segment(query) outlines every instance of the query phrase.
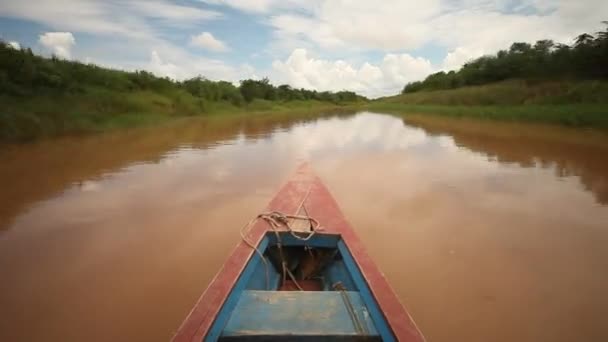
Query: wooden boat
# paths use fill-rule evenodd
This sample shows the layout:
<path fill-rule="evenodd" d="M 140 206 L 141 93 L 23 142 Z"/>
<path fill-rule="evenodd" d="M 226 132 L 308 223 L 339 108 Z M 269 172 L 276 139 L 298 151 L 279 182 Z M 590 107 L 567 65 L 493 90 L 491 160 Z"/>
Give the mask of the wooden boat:
<path fill-rule="evenodd" d="M 173 341 L 266 341 L 293 340 L 300 341 L 333 340 L 424 341 L 424 337 L 362 245 L 355 233 L 343 216 L 332 196 L 308 165 L 303 164 L 269 204 L 266 213 L 251 222 L 242 233 L 243 238 L 196 304 L 174 336 Z"/>

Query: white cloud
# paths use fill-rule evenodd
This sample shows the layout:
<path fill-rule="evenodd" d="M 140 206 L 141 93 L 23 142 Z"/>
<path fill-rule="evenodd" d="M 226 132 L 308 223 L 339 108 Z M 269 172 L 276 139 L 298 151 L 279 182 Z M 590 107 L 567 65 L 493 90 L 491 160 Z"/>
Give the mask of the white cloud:
<path fill-rule="evenodd" d="M 265 12 L 269 10 L 275 1 L 271 0 L 200 0 L 203 2 L 208 4 L 217 5 L 223 5 L 233 7 L 242 10 L 252 12 Z"/>
<path fill-rule="evenodd" d="M 220 60 L 205 58 L 191 54 L 184 50 L 167 45 L 158 47 L 150 53 L 150 57 L 144 68 L 162 77 L 166 76 L 173 79 L 180 80 L 202 75 L 211 80 L 223 80 L 235 83 L 244 78 L 255 78 L 255 70 L 249 65 L 245 64 L 237 66 L 232 66 Z"/>
<path fill-rule="evenodd" d="M 280 40 L 292 40 L 296 41 L 296 45 L 305 45 L 306 41 L 310 41 L 316 46 L 323 48 L 336 48 L 344 46 L 345 42 L 338 37 L 329 25 L 325 25 L 312 18 L 291 14 L 284 14 L 275 16 L 270 19 L 270 24 L 276 29 L 275 34 Z"/>
<path fill-rule="evenodd" d="M 191 44 L 194 46 L 201 47 L 205 49 L 217 52 L 223 52 L 228 50 L 226 44 L 220 40 L 216 39 L 211 33 L 207 32 L 202 32 L 201 34 L 191 37 Z"/>
<path fill-rule="evenodd" d="M 8 41 L 8 45 L 14 49 L 19 50 L 21 49 L 21 47 L 19 43 L 15 41 L 10 41 L 9 43 Z"/>
<path fill-rule="evenodd" d="M 294 36 L 302 40 L 307 40 L 325 48 L 332 48 L 355 47 L 361 49 L 378 49 L 386 51 L 391 51 L 415 48 L 427 41 L 430 34 L 430 28 L 427 22 L 441 10 L 440 0 L 431 0 L 423 2 L 392 0 L 383 1 L 382 5 L 373 2 L 360 0 L 331 0 L 320 3 L 313 11 L 313 15 L 305 15 L 294 13 L 276 15 L 271 18 L 270 25 L 274 27 L 278 37 L 284 37 Z"/>
<path fill-rule="evenodd" d="M 54 29 L 75 32 L 83 32 L 95 34 L 114 35 L 139 39 L 147 39 L 158 36 L 158 32 L 162 27 L 159 23 L 172 26 L 194 25 L 202 21 L 220 18 L 222 14 L 215 11 L 205 10 L 195 7 L 175 4 L 166 0 L 154 0 L 148 1 L 136 0 L 114 1 L 78 0 L 38 0 L 34 3 L 30 1 L 0 1 L 0 12 L 3 17 L 10 17 L 28 20 L 41 23 Z M 147 19 L 157 19 L 156 24 L 151 26 Z"/>
<path fill-rule="evenodd" d="M 216 11 L 202 9 L 192 4 L 179 5 L 167 0 L 155 0 L 149 1 L 135 0 L 113 1 L 89 0 L 37 0 L 35 4 L 27 1 L 0 1 L 0 10 L 1 16 L 36 22 L 58 31 L 87 33 L 96 38 L 94 44 L 87 42 L 79 44 L 78 50 L 72 48 L 76 45 L 56 45 L 52 39 L 40 37 L 40 42 L 58 55 L 84 59 L 88 56 L 95 56 L 93 62 L 101 66 L 127 70 L 147 69 L 158 75 L 181 79 L 195 76 L 201 74 L 213 79 L 239 80 L 241 76 L 246 77 L 252 73 L 249 66 L 231 66 L 221 61 L 204 58 L 167 38 L 167 33 L 181 33 L 186 26 L 191 27 L 201 22 L 221 18 L 222 14 Z M 167 30 L 168 25 L 173 29 Z"/>
<path fill-rule="evenodd" d="M 199 8 L 174 4 L 166 1 L 134 0 L 127 2 L 127 4 L 134 13 L 139 13 L 147 17 L 165 19 L 170 23 L 190 22 L 195 23 L 204 20 L 216 19 L 222 16 L 221 13 L 215 11 L 205 10 Z"/>
<path fill-rule="evenodd" d="M 280 69 L 290 82 L 325 89 L 342 87 L 373 96 L 385 94 L 391 90 L 395 93 L 408 81 L 422 79 L 430 73 L 440 70 L 455 70 L 472 59 L 507 48 L 515 41 L 533 42 L 540 39 L 553 39 L 559 42 L 571 43 L 573 37 L 580 33 L 597 31 L 608 9 L 608 2 L 600 0 L 527 0 L 515 2 L 506 0 L 493 1 L 483 0 L 433 0 L 421 2 L 386 0 L 381 5 L 365 0 L 320 0 L 305 13 L 294 11 L 278 11 L 269 18 L 269 25 L 274 28 L 275 41 L 271 48 L 275 54 L 298 51 L 301 46 L 307 50 L 340 55 L 348 54 L 357 55 L 367 51 L 397 52 L 412 51 L 422 47 L 448 50 L 443 60 L 434 66 L 402 60 L 393 65 L 410 67 L 407 71 L 391 68 L 392 59 L 396 56 L 410 56 L 406 54 L 386 55 L 382 63 L 354 68 L 350 65 L 341 67 L 339 62 L 313 63 L 312 58 L 308 64 L 299 62 L 298 67 L 306 64 L 307 68 L 297 68 L 290 64 L 296 56 L 292 53 L 285 63 L 275 62 L 275 69 Z M 323 81 L 323 75 L 331 75 L 341 69 L 340 77 L 329 77 L 331 81 Z M 351 79 L 349 75 L 359 75 L 362 79 Z M 327 70 L 319 75 L 318 70 Z M 369 82 L 373 78 L 377 81 Z"/>
<path fill-rule="evenodd" d="M 71 58 L 71 49 L 74 44 L 75 46 L 75 41 L 74 37 L 71 32 L 49 32 L 42 34 L 39 38 L 39 42 L 44 46 L 53 52 L 56 56 L 68 59 Z"/>
<path fill-rule="evenodd" d="M 236 9 L 248 12 L 261 13 L 266 13 L 275 10 L 283 9 L 302 10 L 306 10 L 314 7 L 318 0 L 198 0 L 211 5 L 220 5 L 232 7 Z"/>
<path fill-rule="evenodd" d="M 483 50 L 471 50 L 467 48 L 463 47 L 458 47 L 452 51 L 447 54 L 443 61 L 442 65 L 442 69 L 447 72 L 447 71 L 456 70 L 463 66 L 466 63 L 485 54 Z"/>
<path fill-rule="evenodd" d="M 177 79 L 180 71 L 176 65 L 172 63 L 163 61 L 159 55 L 157 51 L 153 50 L 151 53 L 149 68 L 148 69 L 155 74 L 168 77 L 172 79 Z"/>
<path fill-rule="evenodd" d="M 307 51 L 303 49 L 295 49 L 285 61 L 273 61 L 272 81 L 279 83 L 286 83 L 298 88 L 308 88 L 322 91 L 329 90 L 333 91 L 348 90 L 371 97 L 375 97 L 394 94 L 398 92 L 407 82 L 421 78 L 432 72 L 433 68 L 430 62 L 422 58 L 416 58 L 406 54 L 387 54 L 379 65 L 364 63 L 359 67 L 354 66 L 342 60 L 332 61 L 310 57 Z"/>
<path fill-rule="evenodd" d="M 450 50 L 460 47 L 473 51 L 494 51 L 500 48 L 507 48 L 510 43 L 516 41 L 531 41 L 548 38 L 567 42 L 579 33 L 596 29 L 608 10 L 608 2 L 601 0 L 531 0 L 515 2 L 503 0 L 498 1 L 478 0 L 432 0 L 421 2 L 394 0 L 384 0 L 381 5 L 367 0 L 323 0 L 311 8 L 310 13 L 284 12 L 273 15 L 268 23 L 275 29 L 277 39 L 292 41 L 309 42 L 322 48 L 342 49 L 346 47 L 364 50 L 405 51 L 419 48 L 432 42 Z"/>

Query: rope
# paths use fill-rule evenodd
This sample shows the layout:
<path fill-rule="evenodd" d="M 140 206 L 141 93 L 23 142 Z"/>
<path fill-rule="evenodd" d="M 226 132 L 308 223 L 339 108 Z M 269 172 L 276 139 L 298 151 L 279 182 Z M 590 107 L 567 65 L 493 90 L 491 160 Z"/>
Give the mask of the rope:
<path fill-rule="evenodd" d="M 305 241 L 309 240 L 315 234 L 317 230 L 320 230 L 320 225 L 318 221 L 311 217 L 306 215 L 288 215 L 277 211 L 272 211 L 274 212 L 264 213 L 259 215 L 258 218 L 261 218 L 268 222 L 274 231 L 279 231 L 283 227 L 295 238 L 300 240 Z M 302 237 L 298 235 L 289 224 L 289 219 L 298 220 L 305 220 L 309 221 L 311 226 L 311 230 L 306 237 Z"/>
<path fill-rule="evenodd" d="M 270 290 L 269 271 L 269 267 L 268 262 L 264 256 L 253 243 L 252 243 L 245 237 L 249 232 L 250 227 L 257 221 L 258 217 L 255 217 L 249 221 L 249 223 L 242 227 L 240 231 L 241 236 L 243 241 L 249 246 L 259 255 L 265 266 L 265 271 L 266 281 L 265 285 L 267 290 Z"/>
<path fill-rule="evenodd" d="M 286 259 L 283 253 L 282 243 L 279 232 L 283 227 L 295 238 L 303 241 L 307 241 L 314 236 L 317 230 L 321 229 L 319 222 L 308 215 L 290 215 L 282 213 L 278 211 L 271 212 L 263 213 L 258 215 L 241 228 L 240 233 L 242 240 L 260 256 L 265 265 L 266 285 L 266 289 L 270 290 L 269 269 L 268 262 L 261 251 L 251 242 L 247 239 L 247 235 L 250 229 L 258 219 L 262 219 L 269 224 L 276 236 L 282 268 L 282 280 L 284 284 L 288 275 L 299 290 L 303 292 L 303 289 L 297 282 L 293 274 L 287 267 Z M 309 221 L 311 229 L 310 233 L 304 237 L 297 235 L 289 224 L 289 219 L 294 220 L 305 220 Z M 307 214 L 304 203 L 310 193 L 310 188 L 296 211 L 297 214 L 302 207 Z"/>

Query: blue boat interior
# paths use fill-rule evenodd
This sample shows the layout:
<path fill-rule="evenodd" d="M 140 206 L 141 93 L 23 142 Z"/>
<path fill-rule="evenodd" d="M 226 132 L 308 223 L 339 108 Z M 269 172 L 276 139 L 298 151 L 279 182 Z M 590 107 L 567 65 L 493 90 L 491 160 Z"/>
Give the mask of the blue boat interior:
<path fill-rule="evenodd" d="M 326 234 L 316 234 L 306 241 L 288 232 L 269 232 L 263 238 L 224 303 L 205 339 L 208 341 L 393 341 L 394 337 L 387 322 L 351 254 L 340 235 Z"/>

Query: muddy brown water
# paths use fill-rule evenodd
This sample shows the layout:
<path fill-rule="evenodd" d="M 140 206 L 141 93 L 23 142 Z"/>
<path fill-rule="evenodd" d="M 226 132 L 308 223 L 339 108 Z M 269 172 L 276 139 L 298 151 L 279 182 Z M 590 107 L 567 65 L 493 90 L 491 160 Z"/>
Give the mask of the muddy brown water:
<path fill-rule="evenodd" d="M 608 149 L 608 134 L 550 126 L 471 121 L 412 115 L 401 116 L 364 112 L 351 115 L 233 117 L 178 122 L 162 126 L 92 136 L 55 139 L 32 144 L 0 147 L 0 341 L 167 341 L 239 240 L 239 228 L 262 209 L 299 163 L 308 160 L 329 188 L 371 254 L 429 341 L 608 341 Z"/>

